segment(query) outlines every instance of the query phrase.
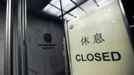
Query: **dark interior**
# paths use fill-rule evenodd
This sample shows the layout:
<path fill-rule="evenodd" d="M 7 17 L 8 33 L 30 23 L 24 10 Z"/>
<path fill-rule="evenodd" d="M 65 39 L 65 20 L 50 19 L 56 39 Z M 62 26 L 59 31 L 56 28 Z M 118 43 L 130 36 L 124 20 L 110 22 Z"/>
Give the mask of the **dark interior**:
<path fill-rule="evenodd" d="M 133 0 L 122 0 L 125 10 L 125 12 L 126 12 L 129 24 L 130 25 L 134 25 L 134 16 L 133 18 L 134 14 L 134 11 L 133 6 L 134 8 L 134 4 Z"/>

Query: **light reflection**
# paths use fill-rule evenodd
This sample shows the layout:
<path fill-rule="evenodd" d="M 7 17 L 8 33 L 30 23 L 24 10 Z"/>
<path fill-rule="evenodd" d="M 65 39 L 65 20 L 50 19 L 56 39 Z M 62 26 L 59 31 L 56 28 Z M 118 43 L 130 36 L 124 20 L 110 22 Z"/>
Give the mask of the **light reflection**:
<path fill-rule="evenodd" d="M 52 15 L 59 16 L 61 15 L 61 11 L 55 8 L 50 5 L 46 5 L 48 6 L 46 7 L 41 11 L 43 11 Z"/>

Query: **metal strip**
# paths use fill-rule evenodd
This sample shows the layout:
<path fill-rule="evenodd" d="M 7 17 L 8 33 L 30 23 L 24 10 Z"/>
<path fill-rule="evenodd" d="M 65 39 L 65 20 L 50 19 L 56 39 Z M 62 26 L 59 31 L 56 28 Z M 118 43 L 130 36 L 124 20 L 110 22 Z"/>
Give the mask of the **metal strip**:
<path fill-rule="evenodd" d="M 67 61 L 65 62 L 67 62 L 65 66 L 67 67 L 66 74 L 66 75 L 70 75 L 70 67 L 69 62 L 70 64 L 69 59 L 70 58 L 69 55 L 68 50 L 70 50 L 68 46 L 68 39 L 66 35 L 67 35 L 66 32 L 67 31 L 66 28 L 66 24 L 64 23 L 66 23 L 64 19 L 64 16 L 62 4 L 62 0 L 60 0 L 61 13 L 63 14 L 61 14 L 62 16 L 61 15 L 64 27 L 64 31 L 65 41 L 64 45 L 65 43 L 66 49 L 65 48 L 66 52 L 65 50 L 66 54 L 67 59 L 66 57 Z"/>
<path fill-rule="evenodd" d="M 130 28 L 134 28 L 134 25 L 131 25 Z"/>
<path fill-rule="evenodd" d="M 68 25 L 68 21 L 65 21 L 64 27 L 65 37 L 67 49 L 68 59 L 69 65 L 68 63 L 69 69 L 69 75 L 72 75 L 73 73 L 72 65 L 71 54 L 70 49 L 71 51 L 70 45 L 69 32 Z"/>
<path fill-rule="evenodd" d="M 28 0 L 22 0 L 22 26 L 23 32 L 22 30 L 23 34 L 23 44 L 24 48 L 22 52 L 22 62 L 23 60 L 22 66 L 23 70 L 22 68 L 23 72 L 23 74 L 21 75 L 28 75 L 28 62 L 27 57 L 28 59 L 27 54 L 27 44 L 26 43 L 27 39 L 26 41 L 26 36 L 27 30 L 26 32 L 27 28 L 27 11 L 26 13 L 27 9 L 26 11 L 27 5 L 26 7 L 27 3 L 26 1 Z"/>
<path fill-rule="evenodd" d="M 6 13 L 6 30 L 5 43 L 5 49 L 4 52 L 5 50 L 4 55 L 4 75 L 11 75 L 11 9 L 12 5 L 11 4 L 11 0 L 7 0 L 7 4 Z"/>
<path fill-rule="evenodd" d="M 61 14 L 62 20 L 64 25 L 64 16 L 62 4 L 62 0 L 59 0 L 60 2 Z"/>
<path fill-rule="evenodd" d="M 25 69 L 24 67 L 25 73 L 24 75 L 28 75 L 28 58 L 27 45 L 27 38 L 26 37 L 27 33 L 26 35 L 27 31 L 27 0 L 24 0 L 24 45 L 25 49 L 24 54 L 24 58 L 25 62 L 24 60 L 25 65 L 24 63 Z"/>
<path fill-rule="evenodd" d="M 18 40 L 17 43 L 18 41 L 18 75 L 22 75 L 22 52 L 21 54 L 22 48 L 21 44 L 22 40 L 21 42 L 22 35 L 21 37 L 22 34 L 21 32 L 22 30 L 22 24 L 21 26 L 22 22 L 21 16 L 22 14 L 22 7 L 21 0 L 18 0 L 18 35 L 17 33 L 18 37 L 17 36 Z"/>
<path fill-rule="evenodd" d="M 73 4 L 79 8 L 84 12 L 87 13 L 85 10 L 72 0 L 70 0 Z"/>
<path fill-rule="evenodd" d="M 27 56 L 27 52 L 26 37 L 26 32 L 27 28 L 26 30 L 27 26 L 27 14 L 26 10 L 27 12 L 26 7 L 27 9 L 26 4 L 27 3 L 26 0 L 19 0 L 18 8 L 19 6 L 18 11 L 18 25 L 19 23 L 18 29 L 18 33 L 19 31 L 18 36 L 19 50 L 18 52 L 19 56 L 18 63 L 19 61 L 19 66 L 18 64 L 19 68 L 19 75 L 28 75 L 28 65 Z"/>

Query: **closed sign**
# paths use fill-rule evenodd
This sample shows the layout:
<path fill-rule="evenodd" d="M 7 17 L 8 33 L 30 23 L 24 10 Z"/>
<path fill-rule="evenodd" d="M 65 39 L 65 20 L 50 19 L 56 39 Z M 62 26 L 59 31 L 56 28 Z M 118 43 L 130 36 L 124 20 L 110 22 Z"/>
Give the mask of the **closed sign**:
<path fill-rule="evenodd" d="M 134 55 L 132 47 L 128 34 L 126 27 L 126 25 L 123 18 L 120 7 L 119 6 L 118 0 L 99 0 L 95 0 L 98 1 L 97 5 L 94 3 L 93 5 L 93 0 L 89 0 L 86 5 L 86 3 L 82 5 L 82 7 L 86 7 L 87 14 L 84 15 L 78 18 L 75 18 L 69 21 L 68 24 L 68 32 L 70 51 L 69 50 L 70 56 L 70 62 L 71 74 L 74 75 L 134 75 Z M 92 2 L 92 4 L 87 4 L 90 3 Z"/>

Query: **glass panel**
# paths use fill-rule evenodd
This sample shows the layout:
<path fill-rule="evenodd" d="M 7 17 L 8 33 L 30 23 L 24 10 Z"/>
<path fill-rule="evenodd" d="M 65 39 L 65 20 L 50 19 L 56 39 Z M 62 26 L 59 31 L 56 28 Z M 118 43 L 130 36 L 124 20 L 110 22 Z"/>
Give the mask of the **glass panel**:
<path fill-rule="evenodd" d="M 44 6 L 43 12 L 45 12 L 58 17 L 59 16 L 61 16 L 61 12 L 60 9 L 61 11 L 60 0 L 53 0 L 49 3 L 51 4 L 48 4 L 45 8 Z M 75 7 L 75 4 L 69 0 L 61 0 L 62 4 L 63 12 L 64 13 L 68 11 L 74 7 Z"/>
<path fill-rule="evenodd" d="M 62 0 L 62 5 L 64 10 L 67 11 L 74 7 L 75 5 L 69 0 Z M 52 0 L 51 3 L 52 4 L 58 7 L 59 9 L 60 7 L 60 0 Z"/>
<path fill-rule="evenodd" d="M 5 26 L 6 14 L 6 0 L 0 0 L 0 75 L 4 75 L 4 47 L 5 33 L 5 28 L 6 24 Z"/>
<path fill-rule="evenodd" d="M 67 11 L 68 11 L 76 5 L 74 4 L 69 0 L 64 0 L 66 1 L 62 0 L 62 5 L 64 10 Z"/>
<path fill-rule="evenodd" d="M 26 47 L 25 45 L 27 51 L 28 59 L 28 75 L 68 75 L 68 69 L 66 53 L 64 38 L 64 27 L 63 22 L 61 19 L 43 12 L 40 11 L 46 6 L 47 7 L 48 2 L 47 4 L 46 0 L 34 0 L 34 3 L 33 0 L 29 0 L 27 4 L 27 22 L 26 39 L 25 37 L 26 43 Z M 57 10 L 51 8 L 53 7 L 51 6 L 45 11 L 49 13 L 53 13 L 57 15 L 61 14 L 60 13 L 60 9 L 57 13 Z M 53 10 L 49 12 L 48 10 L 52 10 L 51 9 Z"/>
<path fill-rule="evenodd" d="M 74 18 L 67 22 L 68 23 L 64 26 L 67 26 L 68 31 L 67 32 L 69 43 L 71 64 L 71 74 L 74 75 L 134 75 L 134 55 L 132 46 L 131 41 L 129 37 L 128 31 L 126 27 L 127 27 L 127 23 L 124 20 L 124 16 L 121 16 L 124 15 L 126 15 L 121 11 L 119 3 L 120 0 L 88 0 L 86 3 L 81 6 L 86 12 L 85 14 L 78 16 L 78 18 Z M 73 11 L 73 13 L 81 14 L 81 10 L 77 10 L 79 11 Z"/>

